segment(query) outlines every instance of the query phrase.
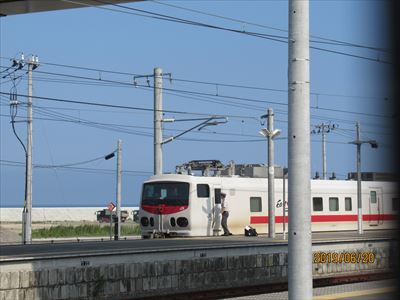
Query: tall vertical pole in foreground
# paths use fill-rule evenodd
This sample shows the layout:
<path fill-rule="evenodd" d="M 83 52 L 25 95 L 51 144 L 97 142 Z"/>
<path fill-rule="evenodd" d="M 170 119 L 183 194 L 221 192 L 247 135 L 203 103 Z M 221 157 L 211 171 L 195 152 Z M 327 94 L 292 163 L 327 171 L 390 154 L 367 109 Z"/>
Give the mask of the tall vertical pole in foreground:
<path fill-rule="evenodd" d="M 27 111 L 27 145 L 26 162 L 25 195 L 25 201 L 23 211 L 23 232 L 22 236 L 24 244 L 30 244 L 32 239 L 31 238 L 32 229 L 31 228 L 32 221 L 31 217 L 32 211 L 32 72 L 35 65 L 36 65 L 35 56 L 32 56 L 28 62 L 28 88 Z"/>
<path fill-rule="evenodd" d="M 273 119 L 273 113 L 272 109 L 268 109 L 268 130 L 270 134 L 268 136 L 268 215 L 269 219 L 268 224 L 268 234 L 269 238 L 275 238 L 275 205 L 274 174 L 274 147 L 273 134 L 274 130 Z"/>
<path fill-rule="evenodd" d="M 357 138 L 356 142 L 357 150 L 357 196 L 358 226 L 358 232 L 359 234 L 363 234 L 363 230 L 362 211 L 362 204 L 361 183 L 361 151 L 360 130 L 360 125 L 358 121 L 356 124 Z"/>
<path fill-rule="evenodd" d="M 116 196 L 116 202 L 117 222 L 117 234 L 115 238 L 117 240 L 121 239 L 120 238 L 121 232 L 121 190 L 122 166 L 121 168 L 122 162 L 122 142 L 119 138 L 117 148 L 117 175 Z"/>
<path fill-rule="evenodd" d="M 288 283 L 289 299 L 312 299 L 312 247 L 311 240 L 310 171 L 310 116 L 309 105 L 310 101 L 309 62 L 309 0 L 289 0 L 289 48 L 288 71 L 288 102 L 289 114 L 288 137 L 288 160 L 289 166 L 288 191 L 290 211 L 288 239 L 289 264 L 288 275 Z"/>
<path fill-rule="evenodd" d="M 286 197 L 286 175 L 288 171 L 288 169 L 284 167 L 283 170 L 283 238 L 285 241 L 286 237 L 286 202 L 287 204 Z"/>
<path fill-rule="evenodd" d="M 162 145 L 162 85 L 162 68 L 155 68 L 154 71 L 154 174 L 159 175 L 163 173 Z"/>

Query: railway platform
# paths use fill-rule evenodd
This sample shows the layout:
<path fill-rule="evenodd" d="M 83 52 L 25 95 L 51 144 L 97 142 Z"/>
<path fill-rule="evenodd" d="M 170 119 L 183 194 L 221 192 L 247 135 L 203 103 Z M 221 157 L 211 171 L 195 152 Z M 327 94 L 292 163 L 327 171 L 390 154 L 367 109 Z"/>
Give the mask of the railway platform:
<path fill-rule="evenodd" d="M 363 299 L 374 300 L 390 300 L 399 299 L 399 292 L 397 288 L 397 280 L 393 279 L 387 279 L 389 280 L 370 281 L 330 286 L 314 288 L 313 291 L 313 300 L 334 300 L 338 299 L 345 300 L 359 300 Z M 288 291 L 283 292 L 267 293 L 255 295 L 248 295 L 241 297 L 222 298 L 228 300 L 282 300 L 288 299 Z"/>
<path fill-rule="evenodd" d="M 175 299 L 185 299 L 189 296 L 194 299 L 206 293 L 214 296 L 220 292 L 249 289 L 276 288 L 284 289 L 287 284 L 288 261 L 287 242 L 280 234 L 274 240 L 262 235 L 255 237 L 235 236 L 199 238 L 184 238 L 143 240 L 133 239 L 114 241 L 94 241 L 39 243 L 28 245 L 16 245 L 2 246 L 0 250 L 0 298 L 13 299 L 87 299 L 93 297 L 97 299 L 140 299 L 148 297 L 159 297 Z M 360 237 L 357 232 L 333 233 L 313 233 L 313 279 L 327 283 L 334 282 L 338 278 L 388 274 L 393 271 L 398 251 L 398 244 L 393 231 L 366 232 Z"/>
<path fill-rule="evenodd" d="M 29 256 L 31 258 L 50 256 L 52 257 L 60 255 L 68 254 L 72 256 L 76 254 L 80 255 L 89 252 L 92 254 L 106 254 L 110 252 L 118 251 L 118 253 L 126 252 L 133 253 L 141 253 L 142 251 L 157 252 L 182 250 L 197 249 L 245 248 L 250 246 L 287 245 L 287 233 L 285 239 L 282 234 L 277 234 L 275 239 L 268 238 L 266 235 L 260 235 L 256 237 L 247 237 L 240 235 L 214 237 L 182 238 L 152 239 L 137 239 L 137 237 L 124 237 L 118 241 L 111 241 L 107 238 L 91 238 L 85 239 L 79 238 L 63 240 L 59 239 L 36 240 L 30 245 L 13 244 L 11 245 L 3 245 L 0 249 L 0 262 L 9 259 L 25 259 Z M 396 238 L 397 231 L 391 230 L 381 230 L 377 231 L 365 231 L 363 235 L 359 235 L 357 231 L 333 232 L 317 232 L 312 234 L 312 240 L 314 245 L 318 245 L 326 243 L 342 243 L 360 241 L 392 240 Z"/>

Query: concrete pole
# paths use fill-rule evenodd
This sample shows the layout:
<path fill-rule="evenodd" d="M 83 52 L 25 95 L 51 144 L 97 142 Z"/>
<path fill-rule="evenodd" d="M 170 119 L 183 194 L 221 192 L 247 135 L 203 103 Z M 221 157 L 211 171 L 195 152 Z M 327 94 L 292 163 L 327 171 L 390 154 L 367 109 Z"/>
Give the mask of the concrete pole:
<path fill-rule="evenodd" d="M 322 150 L 323 168 L 323 179 L 325 180 L 327 179 L 326 164 L 326 137 L 325 126 L 323 122 L 322 124 Z"/>
<path fill-rule="evenodd" d="M 288 186 L 288 194 L 290 209 L 288 237 L 288 292 L 289 299 L 312 299 L 313 294 L 312 273 L 312 251 L 311 226 L 310 157 L 310 108 L 309 41 L 309 0 L 289 0 L 289 51 L 288 68 L 288 97 L 289 120 L 288 129 L 288 167 L 289 171 Z"/>
<path fill-rule="evenodd" d="M 32 230 L 31 226 L 32 222 L 31 216 L 32 212 L 32 74 L 33 68 L 35 64 L 35 59 L 33 56 L 28 62 L 28 91 L 27 114 L 27 143 L 26 164 L 25 193 L 26 197 L 24 205 L 23 214 L 23 244 L 30 244 L 32 240 L 31 234 Z"/>
<path fill-rule="evenodd" d="M 272 134 L 274 130 L 273 119 L 273 113 L 272 109 L 268 109 L 268 115 L 267 113 L 268 121 L 268 129 L 269 133 L 268 138 L 268 215 L 269 219 L 268 224 L 268 238 L 275 238 L 275 204 L 274 173 L 274 143 Z"/>
<path fill-rule="evenodd" d="M 117 240 L 121 239 L 120 238 L 121 232 L 121 188 L 122 182 L 121 184 L 122 172 L 122 142 L 119 138 L 117 148 L 117 175 L 116 196 L 116 202 L 117 222 L 117 234 L 115 238 Z"/>
<path fill-rule="evenodd" d="M 162 147 L 162 138 L 163 140 L 162 133 L 162 68 L 155 68 L 154 71 L 154 174 L 159 175 L 163 173 L 163 168 Z"/>
<path fill-rule="evenodd" d="M 286 168 L 284 168 L 283 171 L 283 238 L 285 241 L 286 237 L 286 208 L 285 210 L 286 202 Z"/>
<path fill-rule="evenodd" d="M 360 130 L 360 125 L 358 121 L 356 124 L 357 140 L 356 139 L 357 152 L 357 188 L 358 218 L 358 232 L 360 235 L 363 234 L 362 205 L 361 183 L 361 151 Z"/>
<path fill-rule="evenodd" d="M 113 215 L 113 211 L 110 211 L 110 217 L 109 221 L 110 229 L 110 242 L 112 239 L 112 229 Z"/>

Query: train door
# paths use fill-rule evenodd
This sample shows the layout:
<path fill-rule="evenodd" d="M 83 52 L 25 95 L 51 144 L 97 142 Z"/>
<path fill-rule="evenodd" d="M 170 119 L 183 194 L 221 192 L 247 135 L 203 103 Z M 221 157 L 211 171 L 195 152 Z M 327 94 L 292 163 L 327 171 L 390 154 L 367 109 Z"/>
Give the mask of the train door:
<path fill-rule="evenodd" d="M 213 215 L 212 226 L 213 231 L 213 235 L 218 235 L 221 230 L 221 186 L 219 185 L 213 185 L 212 192 Z"/>
<path fill-rule="evenodd" d="M 213 195 L 213 191 L 210 191 L 210 187 L 209 184 L 197 184 L 197 198 L 200 203 L 201 207 L 201 214 L 198 215 L 202 217 L 201 218 L 198 223 L 201 229 L 200 235 L 206 234 L 206 236 L 213 236 L 213 229 L 212 225 L 213 221 L 213 208 L 214 204 L 213 203 L 214 199 Z M 205 228 L 206 232 L 203 232 Z"/>
<path fill-rule="evenodd" d="M 369 192 L 369 225 L 372 226 L 378 226 L 381 218 L 382 198 L 382 193 L 381 189 L 377 188 L 371 188 Z"/>

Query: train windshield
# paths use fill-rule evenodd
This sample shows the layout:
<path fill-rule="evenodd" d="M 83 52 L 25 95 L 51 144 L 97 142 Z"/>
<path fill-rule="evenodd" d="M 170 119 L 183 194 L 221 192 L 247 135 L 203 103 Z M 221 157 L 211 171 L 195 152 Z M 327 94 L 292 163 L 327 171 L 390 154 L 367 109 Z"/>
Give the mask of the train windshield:
<path fill-rule="evenodd" d="M 143 188 L 142 197 L 142 205 L 158 205 L 163 204 L 169 206 L 169 205 L 174 206 L 187 206 L 189 202 L 189 183 L 179 182 L 153 182 L 149 183 L 145 183 Z"/>

